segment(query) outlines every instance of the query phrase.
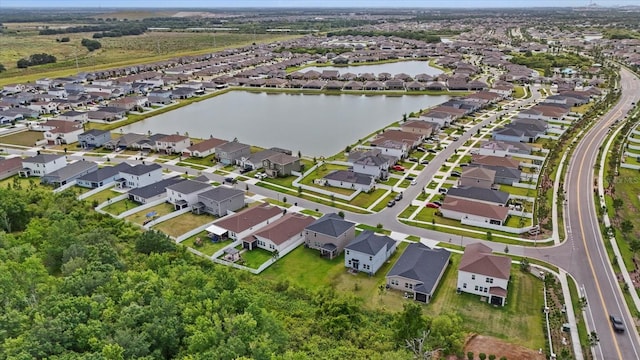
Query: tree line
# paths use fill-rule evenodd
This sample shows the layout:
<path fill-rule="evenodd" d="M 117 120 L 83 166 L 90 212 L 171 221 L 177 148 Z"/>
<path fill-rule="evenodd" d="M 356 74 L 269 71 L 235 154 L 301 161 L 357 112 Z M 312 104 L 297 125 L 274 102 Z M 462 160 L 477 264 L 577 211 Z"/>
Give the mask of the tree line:
<path fill-rule="evenodd" d="M 24 58 L 17 61 L 17 68 L 27 68 L 31 66 L 41 65 L 50 63 L 54 63 L 58 60 L 54 55 L 43 53 L 33 54 L 28 57 L 30 58 Z"/>
<path fill-rule="evenodd" d="M 0 360 L 22 358 L 79 359 L 236 359 L 240 358 L 289 360 L 308 358 L 337 359 L 351 358 L 384 359 L 413 359 L 414 351 L 406 346 L 424 331 L 430 332 L 428 348 L 459 354 L 464 335 L 461 331 L 461 320 L 455 315 L 442 315 L 432 319 L 419 315 L 421 308 L 417 303 L 397 314 L 364 309 L 361 299 L 349 294 L 339 293 L 328 287 L 313 291 L 292 285 L 285 281 L 273 281 L 215 264 L 190 253 L 160 232 L 152 231 L 143 232 L 129 223 L 93 211 L 89 203 L 77 200 L 72 190 L 56 194 L 36 187 L 15 181 L 0 190 L 0 297 L 4 309 L 0 314 Z"/>

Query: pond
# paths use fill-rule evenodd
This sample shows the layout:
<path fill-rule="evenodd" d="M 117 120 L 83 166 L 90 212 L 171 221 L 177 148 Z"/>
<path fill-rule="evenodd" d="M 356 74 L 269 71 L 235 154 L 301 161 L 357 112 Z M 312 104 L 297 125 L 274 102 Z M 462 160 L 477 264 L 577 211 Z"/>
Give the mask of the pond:
<path fill-rule="evenodd" d="M 343 74 L 349 72 L 356 74 L 368 73 L 379 74 L 385 72 L 394 75 L 401 73 L 407 74 L 413 77 L 418 74 L 424 73 L 430 75 L 438 75 L 443 73 L 443 71 L 439 69 L 430 66 L 428 62 L 424 61 L 401 61 L 403 62 L 398 62 L 378 64 L 362 65 L 338 66 L 328 66 L 318 67 L 316 66 L 306 67 L 300 70 L 300 72 L 306 72 L 310 70 L 314 70 L 320 72 L 324 70 L 338 70 L 340 74 Z"/>
<path fill-rule="evenodd" d="M 416 95 L 412 96 L 353 95 L 345 94 L 337 95 L 313 94 L 313 95 L 273 93 L 254 93 L 242 91 L 232 91 L 227 93 L 165 113 L 161 114 L 121 128 L 117 131 L 144 133 L 149 132 L 171 134 L 178 133 L 197 138 L 207 138 L 211 135 L 215 137 L 230 140 L 237 137 L 240 142 L 267 148 L 276 147 L 288 149 L 296 153 L 300 151 L 307 156 L 331 156 L 342 150 L 348 145 L 385 126 L 402 119 L 403 115 L 440 104 L 448 100 L 449 96 Z"/>

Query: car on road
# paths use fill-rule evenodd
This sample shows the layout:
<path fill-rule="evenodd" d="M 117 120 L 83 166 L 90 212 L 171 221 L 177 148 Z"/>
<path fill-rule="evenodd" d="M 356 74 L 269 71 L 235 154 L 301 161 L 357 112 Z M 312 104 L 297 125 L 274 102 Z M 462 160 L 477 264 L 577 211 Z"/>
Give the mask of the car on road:
<path fill-rule="evenodd" d="M 239 181 L 237 179 L 230 177 L 228 177 L 223 180 L 227 183 L 235 184 Z"/>
<path fill-rule="evenodd" d="M 617 316 L 613 315 L 611 315 L 609 316 L 613 329 L 617 332 L 623 332 L 625 331 L 625 327 L 623 322 L 621 318 Z"/>
<path fill-rule="evenodd" d="M 399 165 L 394 165 L 393 167 L 392 165 L 392 170 L 399 171 L 403 172 L 405 169 L 403 166 Z"/>
<path fill-rule="evenodd" d="M 426 206 L 428 208 L 432 208 L 437 209 L 441 206 L 438 206 L 437 204 L 430 202 L 431 203 L 427 203 Z"/>
<path fill-rule="evenodd" d="M 451 140 L 455 141 L 459 140 L 459 137 L 455 136 L 451 138 L 453 139 Z"/>
<path fill-rule="evenodd" d="M 387 207 L 393 207 L 396 203 L 396 201 L 395 200 L 391 200 L 387 203 Z"/>

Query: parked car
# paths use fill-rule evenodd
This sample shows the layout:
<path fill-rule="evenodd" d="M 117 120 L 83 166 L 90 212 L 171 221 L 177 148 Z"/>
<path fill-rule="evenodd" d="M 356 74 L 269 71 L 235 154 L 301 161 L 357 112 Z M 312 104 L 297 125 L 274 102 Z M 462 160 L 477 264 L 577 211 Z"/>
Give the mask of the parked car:
<path fill-rule="evenodd" d="M 421 147 L 417 147 L 416 150 L 422 152 L 426 152 L 427 150 L 425 148 Z"/>
<path fill-rule="evenodd" d="M 428 149 L 427 152 L 435 154 L 437 153 L 437 151 L 433 149 Z"/>
<path fill-rule="evenodd" d="M 416 181 L 415 179 L 411 181 L 411 185 L 417 185 L 417 179 Z"/>
<path fill-rule="evenodd" d="M 441 194 L 447 194 L 448 190 L 447 188 L 439 188 L 438 191 Z"/>
<path fill-rule="evenodd" d="M 261 172 L 254 174 L 254 178 L 261 180 L 265 179 L 267 177 L 266 173 L 262 172 Z"/>
<path fill-rule="evenodd" d="M 411 176 L 406 176 L 405 179 L 410 181 L 415 179 L 415 177 Z"/>
<path fill-rule="evenodd" d="M 461 172 L 457 171 L 452 171 L 451 174 L 451 176 L 455 177 L 459 177 L 461 176 Z"/>
<path fill-rule="evenodd" d="M 397 194 L 395 197 L 395 201 L 399 201 L 402 200 L 403 196 L 403 194 L 401 193 Z"/>
<path fill-rule="evenodd" d="M 424 160 L 419 163 L 425 165 L 429 164 L 429 160 Z"/>
<path fill-rule="evenodd" d="M 613 329 L 617 332 L 624 332 L 625 330 L 624 324 L 621 318 L 617 316 L 611 315 L 609 316 Z"/>
<path fill-rule="evenodd" d="M 248 167 L 245 167 L 240 169 L 240 174 L 244 174 L 249 172 L 253 170 L 252 169 Z"/>
<path fill-rule="evenodd" d="M 406 169 L 403 166 L 399 165 L 394 165 L 393 167 L 392 165 L 392 170 L 398 171 L 402 171 L 402 172 Z"/>
<path fill-rule="evenodd" d="M 451 140 L 455 141 L 459 140 L 459 137 L 455 136 L 451 138 L 453 139 Z"/>
<path fill-rule="evenodd" d="M 408 158 L 408 160 L 414 162 L 418 162 L 419 160 L 419 159 L 415 157 L 412 157 Z"/>
<path fill-rule="evenodd" d="M 395 204 L 396 203 L 395 200 L 391 200 L 387 203 L 387 207 L 393 207 Z"/>
<path fill-rule="evenodd" d="M 427 208 L 431 208 L 438 209 L 440 206 L 434 203 L 430 202 L 431 203 L 427 203 L 426 206 Z"/>
<path fill-rule="evenodd" d="M 458 165 L 461 167 L 466 167 L 470 165 L 467 163 L 463 163 Z"/>
<path fill-rule="evenodd" d="M 442 203 L 439 201 L 433 201 L 434 204 L 440 207 L 442 206 Z"/>
<path fill-rule="evenodd" d="M 237 179 L 230 177 L 228 177 L 223 180 L 227 183 L 235 184 L 239 181 Z"/>

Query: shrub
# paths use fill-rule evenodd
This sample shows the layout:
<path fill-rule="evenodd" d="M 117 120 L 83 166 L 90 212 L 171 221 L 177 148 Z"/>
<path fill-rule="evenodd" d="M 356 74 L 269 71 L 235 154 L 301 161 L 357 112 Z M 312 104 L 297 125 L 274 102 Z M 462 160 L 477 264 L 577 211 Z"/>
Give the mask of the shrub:
<path fill-rule="evenodd" d="M 470 351 L 468 352 L 467 353 L 467 359 L 469 360 L 473 360 L 474 358 L 474 353 Z"/>
<path fill-rule="evenodd" d="M 480 353 L 479 356 L 480 360 L 485 360 L 487 356 L 485 353 Z"/>
<path fill-rule="evenodd" d="M 81 45 L 85 46 L 90 52 L 101 48 L 101 44 L 99 41 L 95 40 L 88 39 L 84 38 L 81 42 Z"/>

